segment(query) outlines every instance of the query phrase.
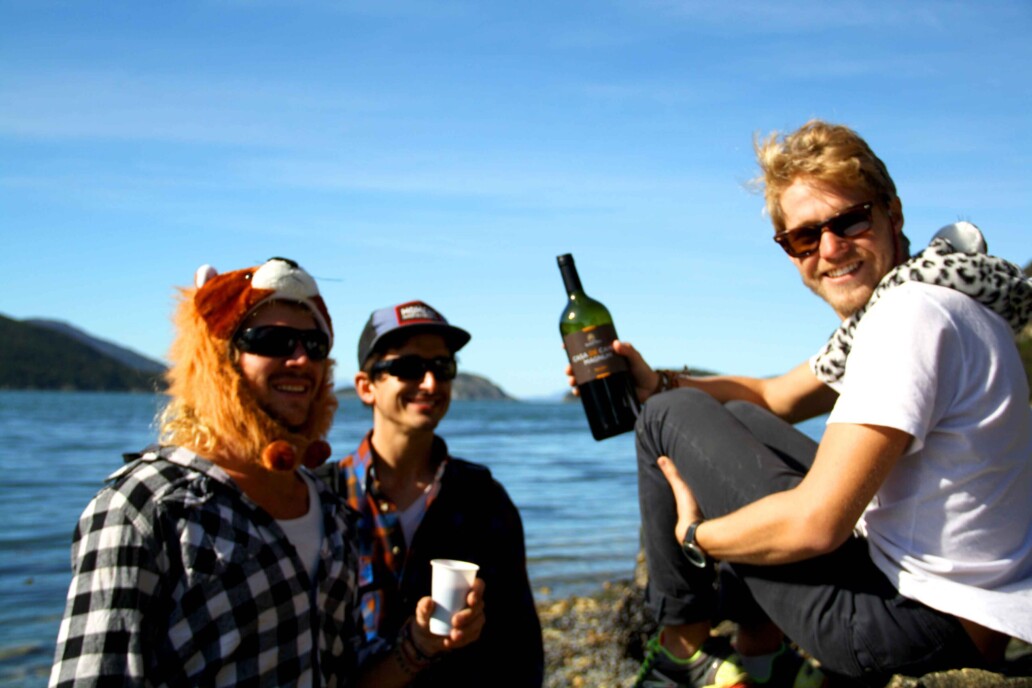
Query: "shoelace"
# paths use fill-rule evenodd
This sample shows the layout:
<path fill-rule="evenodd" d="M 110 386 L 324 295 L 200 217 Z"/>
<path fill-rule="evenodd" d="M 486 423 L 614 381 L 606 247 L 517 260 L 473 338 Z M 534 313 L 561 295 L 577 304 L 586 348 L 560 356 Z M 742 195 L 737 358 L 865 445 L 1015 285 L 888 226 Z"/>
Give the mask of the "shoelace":
<path fill-rule="evenodd" d="M 651 671 L 654 664 L 655 664 L 660 651 L 657 639 L 653 638 L 648 643 L 648 649 L 642 664 L 635 679 L 634 687 L 639 686 L 644 679 Z"/>

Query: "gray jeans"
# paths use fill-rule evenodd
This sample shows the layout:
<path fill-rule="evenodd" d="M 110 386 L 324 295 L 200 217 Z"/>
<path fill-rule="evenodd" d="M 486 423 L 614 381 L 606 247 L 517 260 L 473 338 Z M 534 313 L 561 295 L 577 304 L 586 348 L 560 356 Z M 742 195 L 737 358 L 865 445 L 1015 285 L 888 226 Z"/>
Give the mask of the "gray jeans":
<path fill-rule="evenodd" d="M 957 619 L 901 596 L 871 560 L 864 540 L 855 537 L 832 553 L 792 564 L 773 566 L 722 564 L 719 572 L 693 567 L 683 555 L 673 534 L 677 513 L 671 490 L 655 462 L 659 455 L 669 456 L 691 488 L 706 518 L 719 517 L 774 492 L 796 486 L 813 462 L 817 444 L 790 424 L 746 401 L 723 404 L 697 390 L 679 389 L 653 397 L 646 404 L 636 426 L 642 535 L 649 574 L 647 603 L 660 626 L 726 618 L 742 622 L 770 619 L 791 639 L 819 660 L 827 673 L 879 685 L 896 673 L 915 676 L 950 668 L 983 666 L 983 659 Z"/>

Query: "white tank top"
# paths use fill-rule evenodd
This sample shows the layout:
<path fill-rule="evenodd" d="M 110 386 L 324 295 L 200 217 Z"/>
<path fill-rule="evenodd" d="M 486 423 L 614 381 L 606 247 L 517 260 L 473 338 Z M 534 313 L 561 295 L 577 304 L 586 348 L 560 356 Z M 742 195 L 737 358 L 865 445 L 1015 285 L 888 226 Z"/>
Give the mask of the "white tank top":
<path fill-rule="evenodd" d="M 277 519 L 277 522 L 295 548 L 310 577 L 314 579 L 318 567 L 320 548 L 323 537 L 322 511 L 316 489 L 310 478 L 303 473 L 299 472 L 308 490 L 308 512 L 299 518 L 291 519 Z"/>

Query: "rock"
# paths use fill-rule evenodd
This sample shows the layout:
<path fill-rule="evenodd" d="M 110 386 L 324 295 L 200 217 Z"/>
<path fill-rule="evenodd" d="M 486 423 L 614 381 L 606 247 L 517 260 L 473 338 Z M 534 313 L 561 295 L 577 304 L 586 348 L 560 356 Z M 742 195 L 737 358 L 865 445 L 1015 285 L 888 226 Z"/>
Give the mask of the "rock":
<path fill-rule="evenodd" d="M 644 606 L 644 586 L 639 562 L 638 582 L 626 581 L 606 584 L 594 595 L 543 602 L 538 605 L 544 636 L 546 667 L 545 688 L 585 687 L 604 688 L 625 688 L 631 684 L 643 658 L 643 646 L 657 630 Z M 1007 660 L 1001 674 L 970 668 L 929 674 L 919 678 L 894 676 L 885 688 L 1032 688 L 1032 646 L 1015 639 L 1008 649 Z M 716 634 L 727 635 L 733 633 L 734 625 L 726 622 L 715 629 Z"/>
<path fill-rule="evenodd" d="M 631 586 L 628 582 L 605 586 L 594 596 L 569 598 L 540 604 L 538 608 L 543 627 L 546 667 L 546 686 L 556 688 L 563 687 L 624 688 L 635 675 L 640 662 L 626 655 L 623 645 L 625 640 L 621 623 L 615 610 L 625 605 Z"/>
<path fill-rule="evenodd" d="M 1032 677 L 1010 676 L 983 670 L 966 668 L 952 671 L 931 673 L 919 678 L 900 676 L 894 676 L 885 688 L 1026 688 L 1032 685 Z"/>

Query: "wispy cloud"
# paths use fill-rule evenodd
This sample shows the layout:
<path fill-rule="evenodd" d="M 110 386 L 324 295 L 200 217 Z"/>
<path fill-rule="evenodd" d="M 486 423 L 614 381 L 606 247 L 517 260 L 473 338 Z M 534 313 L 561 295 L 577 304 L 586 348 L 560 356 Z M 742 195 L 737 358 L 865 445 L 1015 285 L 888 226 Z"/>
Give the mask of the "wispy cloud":
<path fill-rule="evenodd" d="M 262 185 L 328 191 L 349 191 L 462 198 L 527 199 L 549 206 L 575 206 L 587 202 L 606 205 L 611 199 L 647 196 L 659 198 L 727 187 L 727 180 L 698 175 L 615 170 L 616 161 L 595 161 L 603 166 L 614 166 L 612 170 L 595 170 L 552 157 L 532 160 L 509 157 L 492 159 L 488 155 L 469 162 L 414 161 L 410 156 L 388 154 L 376 160 L 364 160 L 353 165 L 344 160 L 281 158 L 252 158 L 234 163 L 235 176 Z"/>
<path fill-rule="evenodd" d="M 769 2 L 765 0 L 744 0 L 737 2 L 716 2 L 708 0 L 643 0 L 628 2 L 626 6 L 667 18 L 688 22 L 699 30 L 731 31 L 740 36 L 744 33 L 757 33 L 764 34 L 822 32 L 838 28 L 878 27 L 882 29 L 904 27 L 940 28 L 965 17 L 976 17 L 984 12 L 983 7 L 957 2 L 940 2 L 936 0 L 918 0 L 914 2 L 901 3 L 890 0 L 875 0 L 859 3 L 848 0 L 833 0 L 818 2 L 811 0 L 791 0 L 783 2 Z"/>
<path fill-rule="evenodd" d="M 460 16 L 469 12 L 470 3 L 457 0 L 437 0 L 430 2 L 419 0 L 207 0 L 213 6 L 242 10 L 256 10 L 272 8 L 287 8 L 294 12 L 322 12 L 328 14 L 342 14 L 381 17 L 428 17 L 443 18 Z"/>
<path fill-rule="evenodd" d="M 303 83 L 281 84 L 252 77 L 218 80 L 175 75 L 156 75 L 123 70 L 40 71 L 0 77 L 0 135 L 32 138 L 142 140 L 267 147 L 276 148 L 288 141 L 293 145 L 318 142 L 329 130 L 344 131 L 354 119 L 374 117 L 382 109 L 399 105 L 338 89 L 307 89 Z M 308 126 L 298 127 L 299 118 Z"/>

